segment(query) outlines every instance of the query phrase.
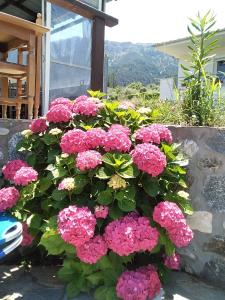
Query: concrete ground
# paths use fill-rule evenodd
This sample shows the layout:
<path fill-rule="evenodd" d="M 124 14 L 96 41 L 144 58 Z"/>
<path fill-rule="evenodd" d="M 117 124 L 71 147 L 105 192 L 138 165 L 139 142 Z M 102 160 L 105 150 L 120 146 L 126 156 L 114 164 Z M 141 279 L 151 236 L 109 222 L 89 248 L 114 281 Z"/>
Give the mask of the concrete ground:
<path fill-rule="evenodd" d="M 50 267 L 37 267 L 33 268 L 28 272 L 22 267 L 17 267 L 0 265 L 0 300 L 15 300 L 19 299 L 30 300 L 67 300 L 65 293 L 64 287 L 57 279 L 55 275 L 56 273 L 56 268 Z M 205 283 L 191 276 L 181 272 L 175 272 L 171 274 L 170 281 L 164 286 L 165 294 L 165 300 L 225 300 L 225 290 L 219 289 Z M 89 296 L 83 295 L 78 298 L 72 300 L 94 300 Z"/>

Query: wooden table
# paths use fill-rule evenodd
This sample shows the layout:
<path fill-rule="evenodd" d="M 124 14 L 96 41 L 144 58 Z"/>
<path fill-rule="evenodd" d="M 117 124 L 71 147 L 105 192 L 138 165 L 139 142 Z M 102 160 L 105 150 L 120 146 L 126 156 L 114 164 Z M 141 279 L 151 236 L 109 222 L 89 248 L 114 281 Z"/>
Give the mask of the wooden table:
<path fill-rule="evenodd" d="M 42 35 L 46 33 L 49 29 L 41 25 L 4 13 L 0 12 L 0 51 L 2 54 L 2 58 L 0 64 L 0 80 L 2 80 L 2 95 L 0 98 L 0 105 L 4 106 L 3 117 L 6 117 L 7 111 L 7 106 L 15 106 L 17 111 L 16 117 L 20 119 L 20 114 L 21 104 L 28 104 L 28 118 L 32 119 L 34 114 L 35 119 L 38 115 L 38 111 L 40 103 L 40 96 L 41 52 L 41 45 Z M 18 91 L 16 99 L 8 98 L 8 78 L 12 77 L 21 80 L 21 78 L 26 77 L 27 87 L 26 97 L 23 97 Z M 18 60 L 17 64 L 8 63 L 7 60 L 8 52 L 13 49 L 19 49 Z M 22 54 L 24 50 L 28 51 L 27 64 L 25 67 L 23 64 Z M 20 85 L 18 89 L 20 91 Z"/>

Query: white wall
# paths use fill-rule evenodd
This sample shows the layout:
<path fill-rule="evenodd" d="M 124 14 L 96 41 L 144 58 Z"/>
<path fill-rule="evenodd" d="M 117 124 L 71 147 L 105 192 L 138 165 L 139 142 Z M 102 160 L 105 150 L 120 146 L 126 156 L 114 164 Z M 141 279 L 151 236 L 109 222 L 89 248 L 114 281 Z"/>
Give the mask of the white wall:
<path fill-rule="evenodd" d="M 168 78 L 164 79 L 161 79 L 160 82 L 160 99 L 165 100 L 174 100 L 176 99 L 174 91 L 174 79 L 172 78 Z"/>

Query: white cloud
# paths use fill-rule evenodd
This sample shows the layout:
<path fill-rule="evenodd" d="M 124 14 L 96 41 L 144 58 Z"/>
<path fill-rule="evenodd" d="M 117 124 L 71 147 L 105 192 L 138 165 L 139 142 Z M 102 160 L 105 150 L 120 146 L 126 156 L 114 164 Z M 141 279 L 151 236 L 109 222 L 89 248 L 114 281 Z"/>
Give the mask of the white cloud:
<path fill-rule="evenodd" d="M 107 28 L 106 33 L 106 39 L 111 40 L 124 42 L 127 41 L 148 43 L 165 41 L 187 36 L 187 31 L 188 17 L 194 17 L 198 12 L 203 13 L 211 9 L 217 17 L 217 28 L 225 28 L 225 0 L 144 0 L 119 0 L 117 1 L 113 1 L 107 4 L 107 13 L 119 19 L 119 25 L 113 28 Z"/>

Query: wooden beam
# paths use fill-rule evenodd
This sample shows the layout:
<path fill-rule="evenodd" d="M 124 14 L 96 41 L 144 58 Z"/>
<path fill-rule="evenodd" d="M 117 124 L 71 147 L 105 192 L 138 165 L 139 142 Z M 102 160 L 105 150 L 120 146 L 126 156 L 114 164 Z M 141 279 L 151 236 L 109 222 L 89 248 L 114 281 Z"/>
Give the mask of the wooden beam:
<path fill-rule="evenodd" d="M 105 13 L 94 8 L 88 5 L 76 0 L 47 0 L 50 2 L 57 5 L 62 7 L 75 13 L 87 18 L 91 19 L 100 18 L 103 20 L 104 20 L 106 26 L 111 27 L 112 27 L 118 24 L 118 19 L 115 18 L 106 14 Z"/>
<path fill-rule="evenodd" d="M 92 40 L 92 61 L 91 82 L 91 89 L 94 90 L 103 90 L 103 83 L 104 63 L 104 45 L 105 25 L 105 21 L 100 18 L 95 18 L 93 23 Z"/>
<path fill-rule="evenodd" d="M 0 4 L 0 10 L 2 10 L 6 8 L 14 2 L 14 0 L 7 0 L 9 1 L 5 1 L 1 6 Z"/>
<path fill-rule="evenodd" d="M 24 5 L 23 6 L 22 1 L 16 1 L 14 0 L 12 3 L 13 5 L 26 13 L 36 19 L 36 14 L 37 16 L 36 12 L 33 11 Z"/>

